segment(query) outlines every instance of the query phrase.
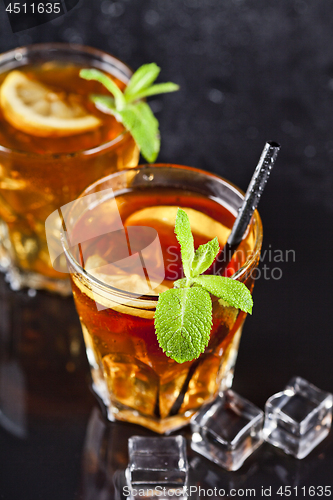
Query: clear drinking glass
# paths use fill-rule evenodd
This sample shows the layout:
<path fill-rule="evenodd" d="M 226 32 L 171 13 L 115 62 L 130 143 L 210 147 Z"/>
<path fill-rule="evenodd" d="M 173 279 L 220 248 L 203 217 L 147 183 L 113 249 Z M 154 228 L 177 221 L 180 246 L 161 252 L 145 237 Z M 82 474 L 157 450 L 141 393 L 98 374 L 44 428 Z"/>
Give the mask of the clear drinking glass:
<path fill-rule="evenodd" d="M 242 192 L 229 182 L 213 174 L 189 167 L 159 164 L 141 167 L 113 174 L 98 181 L 86 190 L 63 217 L 65 230 L 62 241 L 70 272 L 75 303 L 81 322 L 95 391 L 104 401 L 109 411 L 109 418 L 137 423 L 160 433 L 168 432 L 185 425 L 201 406 L 211 401 L 222 391 L 231 387 L 239 343 L 246 314 L 228 305 L 221 300 L 213 297 L 213 324 L 209 343 L 204 353 L 196 360 L 180 364 L 165 355 L 158 344 L 154 327 L 154 314 L 159 292 L 171 287 L 174 279 L 180 278 L 179 249 L 174 234 L 174 220 L 177 207 L 187 207 L 196 245 L 217 235 L 223 247 L 244 197 Z M 262 227 L 259 213 L 255 211 L 247 233 L 227 269 L 227 274 L 241 281 L 252 291 L 262 242 Z M 160 249 L 155 236 L 154 229 L 158 235 Z M 213 267 L 210 274 L 219 269 Z"/>
<path fill-rule="evenodd" d="M 74 100 L 79 96 L 86 103 L 90 113 L 96 115 L 101 121 L 101 126 L 92 132 L 79 133 L 66 137 L 37 137 L 16 128 L 5 119 L 3 101 L 0 107 L 0 269 L 5 272 L 13 289 L 19 289 L 23 287 L 42 288 L 66 294 L 71 292 L 67 275 L 53 270 L 47 249 L 45 234 L 45 221 L 48 215 L 59 207 L 74 200 L 84 188 L 101 177 L 121 169 L 137 166 L 139 151 L 131 136 L 112 116 L 99 112 L 89 100 L 90 92 L 105 92 L 102 86 L 79 78 L 79 69 L 83 67 L 94 67 L 112 75 L 121 87 L 125 86 L 132 73 L 127 66 L 112 56 L 93 48 L 63 44 L 40 44 L 13 50 L 0 56 L 0 86 L 9 73 L 17 70 L 51 87 L 57 95 L 62 88 Z"/>

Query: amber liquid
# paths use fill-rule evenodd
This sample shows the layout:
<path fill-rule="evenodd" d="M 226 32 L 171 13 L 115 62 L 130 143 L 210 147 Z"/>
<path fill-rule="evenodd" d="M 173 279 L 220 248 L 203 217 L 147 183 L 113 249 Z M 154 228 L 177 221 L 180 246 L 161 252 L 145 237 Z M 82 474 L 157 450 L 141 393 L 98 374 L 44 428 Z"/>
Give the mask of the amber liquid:
<path fill-rule="evenodd" d="M 33 80 L 45 85 L 57 94 L 64 97 L 73 96 L 76 102 L 90 114 L 95 116 L 101 120 L 101 126 L 95 130 L 64 137 L 37 137 L 18 130 L 9 124 L 3 116 L 0 108 L 0 144 L 8 148 L 25 152 L 44 154 L 72 153 L 91 149 L 114 139 L 123 132 L 124 128 L 113 116 L 99 111 L 89 98 L 89 94 L 101 94 L 108 95 L 107 91 L 103 85 L 94 81 L 87 81 L 79 77 L 80 66 L 71 64 L 64 64 L 53 62 L 49 62 L 38 66 L 28 65 L 18 70 Z M 125 86 L 123 82 L 114 78 L 118 86 L 123 90 Z M 6 77 L 9 72 L 0 74 L 0 86 Z"/>
<path fill-rule="evenodd" d="M 213 324 L 209 345 L 198 360 L 179 364 L 164 354 L 158 344 L 154 327 L 154 306 L 146 309 L 139 304 L 122 305 L 113 298 L 109 301 L 109 308 L 98 311 L 96 305 L 97 295 L 92 294 L 92 288 L 86 285 L 78 273 L 72 273 L 72 285 L 76 306 L 81 322 L 87 347 L 89 360 L 94 359 L 92 370 L 95 388 L 105 397 L 102 386 L 102 380 L 106 380 L 111 410 L 115 418 L 140 424 L 162 433 L 185 424 L 199 407 L 215 397 L 220 389 L 230 386 L 245 313 L 213 299 Z M 189 207 L 207 215 L 231 229 L 235 217 L 222 205 L 198 194 L 180 190 L 163 189 L 132 191 L 116 198 L 123 223 L 132 214 L 144 207 L 164 205 Z M 180 257 L 175 259 L 179 247 L 172 227 L 154 220 L 144 220 L 144 226 L 149 225 L 157 230 L 163 250 L 166 275 L 163 284 L 169 287 L 173 287 L 173 279 L 181 277 Z M 118 234 L 108 234 L 85 243 L 76 252 L 77 260 L 96 255 L 108 261 L 111 252 L 119 249 Z M 84 237 L 90 224 L 98 225 L 98 220 L 103 218 L 103 205 L 83 216 L 75 228 L 76 237 Z M 227 273 L 232 273 L 243 265 L 248 254 L 253 248 L 253 234 L 252 229 L 241 245 L 242 251 L 238 252 L 229 265 Z M 194 234 L 195 247 L 207 241 L 203 235 Z M 251 290 L 253 281 L 250 275 L 242 279 Z M 108 306 L 108 298 L 104 294 L 103 305 Z M 166 272 L 172 263 L 172 273 Z M 221 249 L 226 241 L 220 241 Z M 171 254 L 172 260 L 167 262 Z M 179 275 L 174 275 L 176 269 Z"/>
<path fill-rule="evenodd" d="M 45 283 L 40 286 L 53 289 L 52 281 L 67 278 L 53 269 L 49 257 L 45 235 L 45 220 L 55 210 L 75 199 L 87 186 L 99 178 L 120 169 L 137 166 L 139 152 L 132 138 L 112 116 L 98 111 L 88 98 L 91 93 L 108 93 L 101 84 L 84 80 L 79 77 L 80 67 L 73 64 L 57 62 L 49 62 L 41 65 L 18 67 L 20 71 L 24 72 L 30 77 L 48 86 L 56 93 L 61 93 L 65 96 L 72 95 L 87 112 L 96 116 L 101 120 L 101 126 L 92 131 L 64 137 L 38 137 L 19 131 L 7 122 L 0 111 L 0 145 L 10 149 L 4 151 L 0 150 L 0 239 L 2 243 L 0 250 L 0 267 L 16 267 L 22 274 L 45 277 Z M 115 80 L 119 87 L 123 88 L 125 83 Z M 2 73 L 0 77 L 0 85 L 7 74 Z M 32 282 L 39 287 L 38 279 Z M 114 139 L 117 144 L 110 144 Z"/>

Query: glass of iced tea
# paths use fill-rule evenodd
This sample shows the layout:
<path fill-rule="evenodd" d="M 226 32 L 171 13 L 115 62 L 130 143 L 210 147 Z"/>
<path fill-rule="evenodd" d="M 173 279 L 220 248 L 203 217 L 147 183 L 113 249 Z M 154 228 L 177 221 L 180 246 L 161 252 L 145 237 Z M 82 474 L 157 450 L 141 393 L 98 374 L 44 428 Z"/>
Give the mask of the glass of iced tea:
<path fill-rule="evenodd" d="M 189 167 L 159 164 L 139 167 L 110 175 L 98 181 L 85 190 L 69 209 L 63 212 L 63 246 L 68 263 L 75 303 L 81 322 L 92 374 L 94 390 L 103 400 L 108 409 L 109 418 L 137 423 L 160 433 L 168 432 L 185 425 L 202 405 L 214 399 L 220 392 L 231 386 L 238 347 L 246 314 L 213 297 L 213 324 L 208 346 L 198 359 L 180 364 L 165 355 L 159 346 L 154 327 L 154 314 L 159 293 L 172 287 L 174 280 L 182 277 L 180 249 L 173 230 L 178 206 L 188 213 L 196 247 L 217 236 L 222 250 L 243 199 L 243 193 L 229 182 L 213 174 Z M 259 215 L 256 210 L 247 233 L 226 269 L 226 275 L 241 281 L 252 291 L 262 242 L 262 227 Z M 219 254 L 209 271 L 211 275 L 220 269 Z"/>
<path fill-rule="evenodd" d="M 106 94 L 106 89 L 96 81 L 87 82 L 79 77 L 79 70 L 84 67 L 98 68 L 111 76 L 122 90 L 133 74 L 127 66 L 112 56 L 93 48 L 61 44 L 41 44 L 14 50 L 0 55 L 0 269 L 5 271 L 13 289 L 25 287 L 48 289 L 65 294 L 70 292 L 68 277 L 54 270 L 50 261 L 45 238 L 45 221 L 48 215 L 58 207 L 74 200 L 84 188 L 101 177 L 121 169 L 133 167 L 138 164 L 139 152 L 130 134 L 110 115 L 101 112 L 88 100 L 91 93 Z"/>

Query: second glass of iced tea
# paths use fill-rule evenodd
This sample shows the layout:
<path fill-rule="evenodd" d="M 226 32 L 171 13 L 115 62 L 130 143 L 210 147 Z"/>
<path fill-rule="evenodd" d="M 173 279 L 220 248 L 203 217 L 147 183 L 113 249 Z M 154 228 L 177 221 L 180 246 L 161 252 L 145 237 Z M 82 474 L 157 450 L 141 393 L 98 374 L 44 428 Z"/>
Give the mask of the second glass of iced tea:
<path fill-rule="evenodd" d="M 63 246 L 67 258 L 76 307 L 81 321 L 95 391 L 103 400 L 108 409 L 109 418 L 136 423 L 160 433 L 169 432 L 188 423 L 193 414 L 204 404 L 214 399 L 220 392 L 231 386 L 238 347 L 246 314 L 213 297 L 213 324 L 208 346 L 198 359 L 180 364 L 165 355 L 159 346 L 154 329 L 154 313 L 159 293 L 173 286 L 173 281 L 182 277 L 180 250 L 174 232 L 174 225 L 178 207 L 184 208 L 189 217 L 196 247 L 217 236 L 222 250 L 243 199 L 243 193 L 232 184 L 213 174 L 189 167 L 160 164 L 131 169 L 105 177 L 88 188 L 72 206 L 63 211 Z M 256 210 L 247 233 L 227 268 L 226 275 L 243 282 L 252 291 L 262 240 L 262 227 L 259 215 Z M 217 273 L 219 269 L 218 256 L 209 273 Z"/>
<path fill-rule="evenodd" d="M 50 261 L 45 238 L 45 221 L 49 214 L 61 206 L 74 200 L 84 188 L 101 177 L 121 169 L 136 166 L 138 162 L 139 152 L 130 134 L 110 115 L 101 112 L 88 100 L 91 93 L 108 93 L 101 84 L 84 80 L 79 77 L 80 69 L 86 67 L 98 68 L 111 76 L 123 90 L 133 73 L 127 66 L 112 56 L 93 48 L 61 44 L 42 44 L 13 50 L 0 56 L 0 269 L 6 272 L 13 289 L 24 287 L 43 288 L 64 293 L 71 293 L 67 277 L 54 270 Z M 58 238 L 58 228 L 54 228 L 54 239 Z"/>

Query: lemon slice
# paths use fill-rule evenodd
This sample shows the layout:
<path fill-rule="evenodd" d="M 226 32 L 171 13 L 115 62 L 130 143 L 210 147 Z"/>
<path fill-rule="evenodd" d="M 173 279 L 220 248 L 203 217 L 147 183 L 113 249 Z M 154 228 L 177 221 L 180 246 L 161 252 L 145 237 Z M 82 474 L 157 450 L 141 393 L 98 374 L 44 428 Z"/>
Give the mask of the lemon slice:
<path fill-rule="evenodd" d="M 184 207 L 180 207 L 186 212 L 189 218 L 192 233 L 204 237 L 208 239 L 212 239 L 217 236 L 218 240 L 222 245 L 226 242 L 231 230 L 222 224 L 218 222 L 209 216 L 192 208 Z M 135 212 L 126 219 L 125 224 L 126 226 L 142 224 L 143 225 L 150 225 L 149 223 L 157 222 L 164 225 L 174 228 L 178 207 L 174 206 L 151 206 Z"/>
<path fill-rule="evenodd" d="M 124 275 L 108 274 L 94 270 L 90 270 L 89 273 L 104 283 L 122 291 L 144 295 L 155 295 L 162 292 L 166 291 L 168 287 L 162 284 L 158 284 L 154 281 L 150 281 L 151 288 L 148 287 L 147 281 L 137 274 L 128 275 Z"/>
<path fill-rule="evenodd" d="M 146 279 L 136 273 L 132 273 L 130 274 L 125 272 L 114 265 L 106 262 L 104 259 L 97 255 L 88 257 L 85 266 L 87 272 L 101 281 L 113 287 L 126 292 L 149 295 L 156 295 L 156 293 L 161 293 L 169 288 L 161 284 L 159 284 L 151 280 L 149 289 Z"/>
<path fill-rule="evenodd" d="M 56 93 L 46 86 L 39 82 L 30 79 L 24 73 L 15 70 L 8 74 L 1 86 L 0 91 L 0 103 L 5 119 L 16 128 L 26 133 L 36 136 L 43 137 L 66 136 L 73 135 L 92 130 L 100 126 L 101 122 L 97 117 L 88 114 L 84 108 L 78 103 L 74 94 Z"/>
<path fill-rule="evenodd" d="M 146 290 L 147 283 L 140 275 L 124 273 L 111 264 L 108 264 L 104 259 L 97 255 L 93 255 L 87 259 L 85 267 L 88 273 L 104 283 L 124 292 L 133 292 L 142 295 L 154 295 L 162 292 L 168 289 L 172 283 L 168 286 L 150 281 L 150 284 L 153 290 Z M 121 313 L 148 319 L 153 319 L 156 305 L 156 301 L 143 300 L 137 299 L 133 300 L 129 298 L 123 297 L 110 289 L 106 290 L 96 285 L 91 281 L 88 287 L 81 284 L 80 274 L 73 274 L 72 278 L 79 289 L 92 300 L 107 309 L 112 309 Z"/>

